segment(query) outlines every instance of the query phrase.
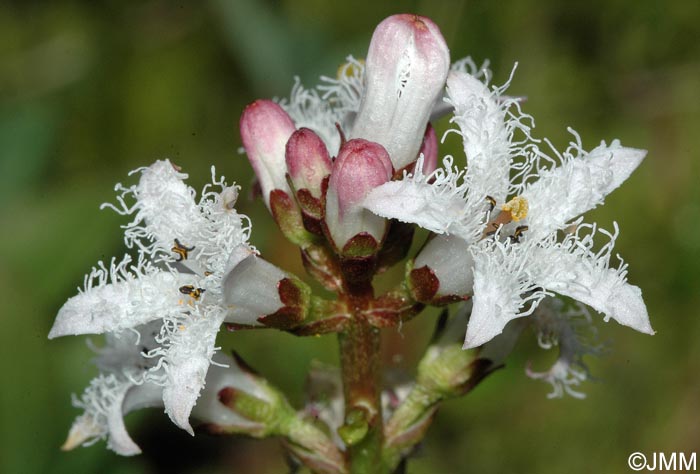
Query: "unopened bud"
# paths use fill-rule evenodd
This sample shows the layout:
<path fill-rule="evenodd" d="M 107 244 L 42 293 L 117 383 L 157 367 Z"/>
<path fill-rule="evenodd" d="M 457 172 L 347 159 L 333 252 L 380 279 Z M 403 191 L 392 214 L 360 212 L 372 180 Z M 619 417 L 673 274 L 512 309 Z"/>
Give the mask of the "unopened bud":
<path fill-rule="evenodd" d="M 429 18 L 408 14 L 390 16 L 379 24 L 373 35 L 366 60 L 365 77 L 365 89 L 351 137 L 371 140 L 381 144 L 386 148 L 396 169 L 401 169 L 417 159 L 427 123 L 436 100 L 441 96 L 450 66 L 449 50 L 437 26 Z"/>
<path fill-rule="evenodd" d="M 269 100 L 257 100 L 245 108 L 240 120 L 240 131 L 245 151 L 259 181 L 265 203 L 270 209 L 270 193 L 277 188 L 292 196 L 286 180 L 285 146 L 295 129 L 294 123 L 287 113 L 277 104 Z"/>
<path fill-rule="evenodd" d="M 368 192 L 391 179 L 393 171 L 389 156 L 384 148 L 376 143 L 360 139 L 349 140 L 341 149 L 333 165 L 326 197 L 325 220 L 328 231 L 337 249 L 342 250 L 351 239 L 361 233 L 369 240 L 373 239 L 377 244 L 383 239 L 387 225 L 387 221 L 365 209 L 362 204 Z"/>
<path fill-rule="evenodd" d="M 323 179 L 331 173 L 332 164 L 326 146 L 320 137 L 309 128 L 301 128 L 292 134 L 286 146 L 286 164 L 290 179 L 296 191 L 307 190 L 312 198 L 321 199 Z"/>
<path fill-rule="evenodd" d="M 456 314 L 452 316 L 436 334 L 419 364 L 417 380 L 418 384 L 431 392 L 439 393 L 443 396 L 454 396 L 464 394 L 472 388 L 482 379 L 498 367 L 490 360 L 480 358 L 476 353 L 462 350 L 462 344 L 464 329 L 472 306 L 469 302 L 462 305 Z"/>
<path fill-rule="evenodd" d="M 198 414 L 210 432 L 241 432 L 256 436 L 262 436 L 275 430 L 280 417 L 286 415 L 286 405 L 275 389 L 268 384 L 264 379 L 252 371 L 240 357 L 234 353 L 235 358 L 219 356 L 221 362 L 227 364 L 227 368 L 217 368 L 207 380 L 207 386 L 193 413 Z"/>

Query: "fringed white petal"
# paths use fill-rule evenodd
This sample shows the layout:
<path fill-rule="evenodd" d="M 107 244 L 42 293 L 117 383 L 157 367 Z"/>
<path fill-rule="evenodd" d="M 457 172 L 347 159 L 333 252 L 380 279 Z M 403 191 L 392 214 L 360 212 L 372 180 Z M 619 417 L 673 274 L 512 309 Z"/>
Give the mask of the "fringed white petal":
<path fill-rule="evenodd" d="M 462 216 L 464 208 L 466 204 L 461 196 L 435 195 L 433 186 L 427 183 L 418 183 L 414 181 L 401 180 L 403 181 L 393 181 L 380 186 L 371 191 L 365 201 L 365 207 L 380 216 L 399 220 L 403 222 L 412 223 L 436 233 L 446 233 Z"/>
<path fill-rule="evenodd" d="M 228 186 L 223 177 L 217 178 L 215 168 L 211 167 L 212 184 L 204 186 L 198 206 L 206 221 L 206 225 L 198 230 L 198 238 L 194 244 L 199 246 L 199 251 L 196 255 L 205 271 L 211 273 L 220 279 L 225 269 L 227 258 L 237 247 L 242 245 L 247 246 L 250 235 L 251 227 L 248 217 L 237 212 L 235 206 L 239 188 L 235 186 Z"/>
<path fill-rule="evenodd" d="M 528 368 L 526 371 L 527 376 L 536 380 L 544 380 L 552 386 L 552 391 L 547 396 L 547 398 L 562 398 L 565 393 L 577 399 L 582 399 L 586 397 L 585 393 L 579 391 L 573 388 L 583 383 L 588 377 L 588 373 L 586 371 L 576 367 L 568 360 L 560 357 L 555 362 L 547 371 L 541 372 L 535 372 Z"/>
<path fill-rule="evenodd" d="M 468 242 L 473 242 L 478 238 L 483 227 L 486 213 L 485 201 L 471 204 L 466 200 L 465 194 L 468 187 L 462 180 L 464 173 L 452 166 L 451 157 L 445 157 L 445 169 L 439 169 L 427 176 L 422 173 L 423 157 L 418 160 L 414 174 L 405 176 L 402 180 L 389 182 L 374 189 L 370 192 L 364 202 L 365 207 L 379 216 L 397 219 L 403 222 L 413 223 L 438 234 L 448 234 L 457 236 Z"/>
<path fill-rule="evenodd" d="M 639 287 L 626 283 L 615 269 L 605 269 L 597 268 L 586 263 L 576 262 L 570 270 L 575 275 L 575 279 L 564 282 L 554 282 L 548 281 L 548 288 L 563 295 L 571 297 L 592 307 L 596 310 L 604 314 L 606 322 L 611 318 L 621 324 L 650 335 L 656 334 L 651 326 L 645 304 Z"/>
<path fill-rule="evenodd" d="M 127 188 L 118 184 L 116 189 L 122 192 L 117 201 L 122 205 L 120 209 L 108 204 L 103 206 L 113 208 L 118 212 L 126 215 L 135 213 L 133 221 L 127 225 L 125 232 L 125 240 L 128 247 L 135 245 L 150 254 L 160 251 L 168 256 L 176 238 L 186 247 L 192 247 L 196 234 L 196 229 L 205 225 L 205 221 L 198 208 L 195 199 L 195 191 L 183 182 L 189 176 L 179 171 L 169 160 L 160 160 L 147 167 L 141 168 L 133 172 L 141 172 L 138 184 Z M 136 201 L 132 206 L 126 205 L 125 198 L 132 198 Z"/>
<path fill-rule="evenodd" d="M 447 100 L 454 108 L 454 116 L 450 121 L 458 125 L 468 163 L 467 175 L 470 182 L 469 199 L 481 201 L 488 195 L 500 203 L 505 202 L 508 194 L 514 190 L 511 184 L 511 169 L 517 174 L 525 169 L 525 162 L 516 162 L 516 158 L 526 159 L 529 149 L 534 146 L 531 142 L 530 131 L 534 125 L 532 118 L 520 111 L 518 100 L 502 95 L 508 87 L 510 81 L 502 86 L 491 90 L 487 87 L 489 75 L 480 70 L 476 77 L 458 68 L 449 73 L 447 84 Z"/>
<path fill-rule="evenodd" d="M 194 432 L 190 424 L 189 419 L 190 414 L 204 385 L 205 376 L 209 366 L 209 361 L 203 357 L 195 357 L 191 359 L 172 366 L 169 371 L 171 382 L 163 388 L 163 399 L 166 412 L 174 424 L 181 428 L 194 437 Z"/>
<path fill-rule="evenodd" d="M 322 99 L 330 106 L 343 130 L 349 130 L 352 126 L 356 114 L 359 109 L 364 91 L 364 87 L 365 65 L 363 60 L 358 60 L 351 55 L 346 57 L 346 62 L 337 70 L 337 76 L 333 78 L 325 76 L 321 76 L 321 84 L 317 86 L 318 91 L 322 94 Z M 335 137 L 339 136 L 336 132 Z"/>
<path fill-rule="evenodd" d="M 126 430 L 123 419 L 123 404 L 126 393 L 133 387 L 133 382 L 122 380 L 113 375 L 101 375 L 92 380 L 80 399 L 74 399 L 74 406 L 85 409 L 84 413 L 77 418 L 70 430 L 69 435 L 62 449 L 69 450 L 81 445 L 89 445 L 100 439 L 108 439 L 108 447 L 120 455 L 129 456 L 141 453 L 140 449 L 129 436 Z"/>
<path fill-rule="evenodd" d="M 48 337 L 53 338 L 66 335 L 95 334 L 135 327 L 179 310 L 178 303 L 182 296 L 177 289 L 181 286 L 193 282 L 193 275 L 171 273 L 150 268 L 146 270 L 130 272 L 125 265 L 131 261 L 128 257 L 118 264 L 113 260 L 108 269 L 101 261 L 86 278 L 86 285 L 79 294 L 69 299 L 60 310 Z"/>
<path fill-rule="evenodd" d="M 496 100 L 485 84 L 469 74 L 453 71 L 447 78 L 447 95 L 456 112 L 451 121 L 459 125 L 468 162 L 468 174 L 474 178 L 472 191 L 474 195 L 490 195 L 500 202 L 504 202 L 508 191 L 510 162 L 508 137 L 505 125 L 505 110 Z"/>
<path fill-rule="evenodd" d="M 123 403 L 128 390 L 132 388 L 131 384 L 125 384 L 124 389 L 117 394 L 114 401 L 109 407 L 106 414 L 107 418 L 107 424 L 109 431 L 109 435 L 107 443 L 107 447 L 112 450 L 121 455 L 128 456 L 142 453 L 140 449 L 130 437 L 125 427 L 124 420 Z"/>
<path fill-rule="evenodd" d="M 166 412 L 175 424 L 193 435 L 189 420 L 190 414 L 204 385 L 207 372 L 215 351 L 215 339 L 225 315 L 224 309 L 217 307 L 195 308 L 188 314 L 176 320 L 166 322 L 161 335 L 163 348 L 161 353 L 165 363 L 165 371 L 167 375 L 163 391 L 163 399 Z"/>
<path fill-rule="evenodd" d="M 481 247 L 473 249 L 474 263 L 474 286 L 473 307 L 467 330 L 464 345 L 465 350 L 482 345 L 501 333 L 508 322 L 516 318 L 529 315 L 546 293 L 538 287 L 531 277 L 530 270 L 532 263 L 529 252 L 520 245 L 507 242 L 493 241 L 484 243 Z"/>
<path fill-rule="evenodd" d="M 637 167 L 646 155 L 646 151 L 622 147 L 617 139 L 608 146 L 604 143 L 589 152 L 583 150 L 576 135 L 577 141 L 572 143 L 560 158 L 562 165 L 552 169 L 542 169 L 538 171 L 539 180 L 525 188 L 522 195 L 529 201 L 528 223 L 530 236 L 534 238 L 543 238 L 553 230 L 564 228 L 571 220 L 602 203 L 605 197 L 619 186 Z"/>
<path fill-rule="evenodd" d="M 538 271 L 536 277 L 537 283 L 547 289 L 575 299 L 592 307 L 605 315 L 605 320 L 614 319 L 619 323 L 647 334 L 654 334 L 644 302 L 639 288 L 626 282 L 626 265 L 622 262 L 618 268 L 610 268 L 610 258 L 617 232 L 617 226 L 614 234 L 607 234 L 611 241 L 595 254 L 593 250 L 593 237 L 596 233 L 595 226 L 581 226 L 579 230 L 590 229 L 591 233 L 583 236 L 583 233 L 569 236 L 561 243 L 542 247 L 534 253 L 533 259 L 546 267 L 547 271 Z"/>
<path fill-rule="evenodd" d="M 221 255 L 228 255 L 234 247 L 248 241 L 250 227 L 247 217 L 238 214 L 234 208 L 239 189 L 226 184 L 223 178 L 217 178 L 212 166 L 212 184 L 204 187 L 199 203 L 195 201 L 196 191 L 183 182 L 187 175 L 178 171 L 167 159 L 136 171 L 141 173 L 139 184 L 130 187 L 116 186 L 121 193 L 118 197 L 119 207 L 109 204 L 102 205 L 124 215 L 134 214 L 133 220 L 125 227 L 125 242 L 129 248 L 135 246 L 142 252 L 156 260 L 178 261 L 200 275 L 206 272 L 215 273 L 223 271 Z M 135 204 L 126 204 L 128 199 L 135 199 Z M 173 251 L 174 247 L 180 247 L 180 253 Z"/>

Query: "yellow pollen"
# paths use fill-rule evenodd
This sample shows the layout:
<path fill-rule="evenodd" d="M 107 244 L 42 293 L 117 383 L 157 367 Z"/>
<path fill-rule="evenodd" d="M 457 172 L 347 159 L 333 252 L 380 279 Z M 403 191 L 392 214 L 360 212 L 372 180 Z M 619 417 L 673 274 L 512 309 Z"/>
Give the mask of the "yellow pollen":
<path fill-rule="evenodd" d="M 338 67 L 337 74 L 337 78 L 340 79 L 344 77 L 344 76 L 349 78 L 355 76 L 359 71 L 359 67 L 355 64 L 351 62 L 347 62 L 342 64 Z M 365 63 L 364 59 L 358 59 L 357 61 L 362 65 L 366 64 Z"/>
<path fill-rule="evenodd" d="M 527 199 L 521 196 L 516 196 L 508 202 L 502 205 L 502 210 L 510 213 L 512 220 L 516 222 L 521 220 L 528 216 L 529 205 Z"/>
<path fill-rule="evenodd" d="M 180 331 L 184 331 L 185 330 L 185 326 L 181 324 L 181 325 L 178 326 L 178 328 Z"/>

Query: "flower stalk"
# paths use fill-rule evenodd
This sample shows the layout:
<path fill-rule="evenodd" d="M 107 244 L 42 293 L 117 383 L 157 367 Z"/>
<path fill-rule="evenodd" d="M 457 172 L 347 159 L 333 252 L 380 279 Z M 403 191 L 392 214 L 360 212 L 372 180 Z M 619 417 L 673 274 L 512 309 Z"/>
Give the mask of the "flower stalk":
<path fill-rule="evenodd" d="M 497 367 L 491 360 L 480 357 L 472 352 L 463 351 L 460 344 L 452 344 L 446 347 L 431 346 L 419 364 L 417 381 L 404 401 L 396 410 L 386 424 L 383 451 L 383 463 L 392 472 L 399 464 L 424 437 L 441 402 L 450 399 L 466 395 Z"/>
<path fill-rule="evenodd" d="M 349 297 L 353 308 L 353 316 L 347 330 L 338 335 L 339 342 L 343 388 L 345 403 L 345 422 L 337 431 L 347 446 L 351 474 L 361 474 L 373 472 L 382 473 L 379 468 L 382 456 L 383 428 L 382 420 L 380 362 L 380 334 L 377 328 L 372 327 L 360 312 L 367 307 L 367 298 L 361 294 L 354 294 Z"/>

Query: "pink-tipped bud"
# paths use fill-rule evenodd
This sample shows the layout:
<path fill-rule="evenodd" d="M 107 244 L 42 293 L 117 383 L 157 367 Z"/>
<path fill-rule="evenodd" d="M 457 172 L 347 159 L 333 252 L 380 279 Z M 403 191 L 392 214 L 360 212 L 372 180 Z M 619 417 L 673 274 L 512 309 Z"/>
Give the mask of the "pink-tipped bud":
<path fill-rule="evenodd" d="M 291 192 L 286 180 L 285 148 L 288 140 L 295 130 L 294 123 L 287 113 L 277 104 L 269 100 L 257 100 L 245 108 L 240 120 L 240 132 L 246 153 L 260 184 L 265 203 L 270 209 L 270 193 L 275 189 L 279 189 L 291 196 Z"/>
<path fill-rule="evenodd" d="M 365 73 L 365 88 L 357 117 L 351 134 L 352 138 L 362 138 L 382 144 L 387 150 L 396 169 L 401 169 L 416 160 L 433 106 L 441 95 L 450 66 L 449 50 L 437 26 L 429 18 L 408 14 L 390 16 L 379 24 L 373 35 L 366 60 Z"/>
<path fill-rule="evenodd" d="M 360 233 L 366 233 L 375 239 L 377 243 L 381 241 L 386 230 L 387 221 L 365 209 L 362 204 L 368 192 L 391 179 L 393 171 L 389 156 L 384 147 L 376 143 L 361 139 L 353 139 L 343 145 L 333 165 L 326 197 L 325 219 L 328 231 L 337 249 L 342 249 L 350 239 Z"/>
<path fill-rule="evenodd" d="M 297 193 L 305 188 L 313 198 L 320 199 L 322 192 L 322 180 L 331 173 L 332 164 L 326 146 L 320 137 L 309 128 L 301 128 L 293 133 L 286 144 L 286 164 L 290 179 Z"/>

